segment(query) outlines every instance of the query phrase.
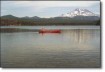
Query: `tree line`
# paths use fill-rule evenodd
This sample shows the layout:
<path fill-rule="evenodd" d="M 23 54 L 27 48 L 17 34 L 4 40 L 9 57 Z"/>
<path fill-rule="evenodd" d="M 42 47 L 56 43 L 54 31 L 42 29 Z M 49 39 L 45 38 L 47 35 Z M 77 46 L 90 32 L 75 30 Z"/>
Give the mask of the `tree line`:
<path fill-rule="evenodd" d="M 45 18 L 37 19 L 22 19 L 24 18 L 16 19 L 11 19 L 1 18 L 1 26 L 12 26 L 10 25 L 19 26 L 32 26 L 45 25 L 100 25 L 100 20 L 93 20 L 95 21 L 87 20 L 77 20 L 79 19 L 75 20 L 77 19 L 62 18 L 54 18 L 46 19 L 48 18 L 44 19 Z"/>

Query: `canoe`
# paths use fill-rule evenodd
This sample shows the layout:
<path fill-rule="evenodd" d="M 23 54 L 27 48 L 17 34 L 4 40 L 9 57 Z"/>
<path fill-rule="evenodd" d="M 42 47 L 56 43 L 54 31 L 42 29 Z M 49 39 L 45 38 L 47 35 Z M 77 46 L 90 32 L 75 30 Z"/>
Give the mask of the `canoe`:
<path fill-rule="evenodd" d="M 41 29 L 40 31 L 39 29 L 39 33 L 61 33 L 61 30 L 56 29 L 52 30 L 45 29 Z"/>

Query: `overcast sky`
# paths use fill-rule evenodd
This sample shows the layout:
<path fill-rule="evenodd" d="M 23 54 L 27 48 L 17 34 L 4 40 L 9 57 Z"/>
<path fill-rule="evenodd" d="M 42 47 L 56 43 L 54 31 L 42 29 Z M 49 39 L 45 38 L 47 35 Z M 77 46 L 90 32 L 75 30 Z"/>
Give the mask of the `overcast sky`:
<path fill-rule="evenodd" d="M 100 12 L 100 2 L 98 1 L 1 1 L 1 15 L 6 15 L 10 14 L 18 17 L 30 16 L 30 17 L 34 16 L 45 17 L 53 17 L 58 16 L 65 13 L 69 12 L 77 8 L 87 9 L 97 14 L 101 13 Z"/>

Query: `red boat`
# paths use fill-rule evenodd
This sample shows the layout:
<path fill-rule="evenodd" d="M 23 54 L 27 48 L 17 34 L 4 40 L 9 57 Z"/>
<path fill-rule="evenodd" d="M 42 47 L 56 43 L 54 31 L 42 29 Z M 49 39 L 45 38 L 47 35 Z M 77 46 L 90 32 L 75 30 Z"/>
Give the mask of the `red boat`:
<path fill-rule="evenodd" d="M 57 29 L 51 30 L 46 29 L 43 29 L 39 30 L 39 33 L 61 33 L 61 30 Z"/>

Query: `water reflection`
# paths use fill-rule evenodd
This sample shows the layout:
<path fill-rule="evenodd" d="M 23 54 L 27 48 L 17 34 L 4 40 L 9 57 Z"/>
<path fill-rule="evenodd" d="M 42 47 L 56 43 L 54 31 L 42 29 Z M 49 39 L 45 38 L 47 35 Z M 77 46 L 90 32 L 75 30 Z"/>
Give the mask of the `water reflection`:
<path fill-rule="evenodd" d="M 42 34 L 44 35 L 37 33 L 39 32 L 29 32 L 11 33 L 2 33 L 1 36 L 1 45 L 2 67 L 100 67 L 100 30 L 98 29 L 66 29 L 68 30 L 64 29 L 66 30 L 62 30 L 61 34 Z"/>

